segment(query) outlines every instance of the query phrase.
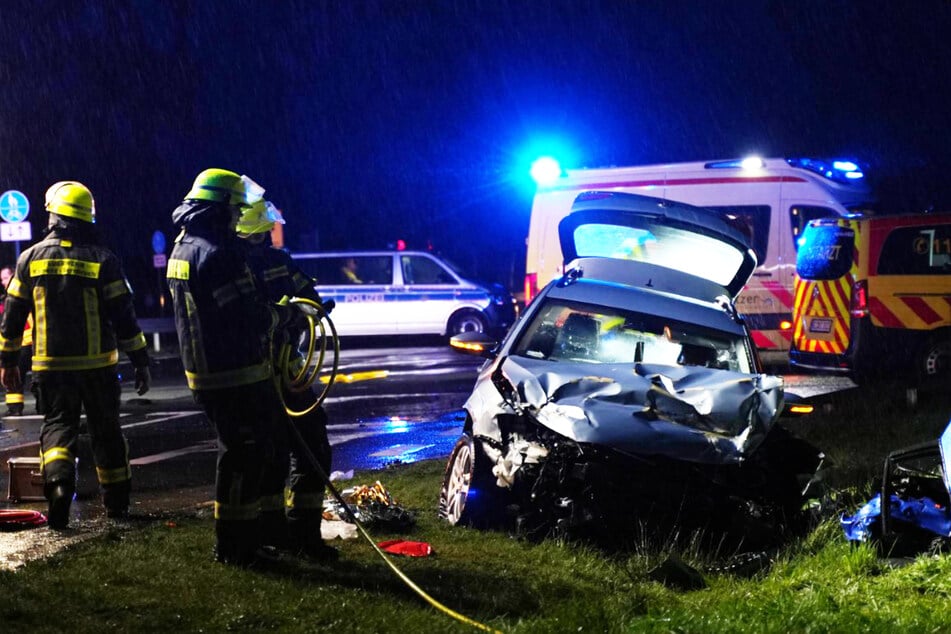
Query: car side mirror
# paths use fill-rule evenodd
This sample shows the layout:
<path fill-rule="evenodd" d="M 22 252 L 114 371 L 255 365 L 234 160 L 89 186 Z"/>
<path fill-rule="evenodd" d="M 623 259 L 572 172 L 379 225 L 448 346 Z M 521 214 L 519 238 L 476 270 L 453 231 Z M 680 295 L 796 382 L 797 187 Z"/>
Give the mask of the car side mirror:
<path fill-rule="evenodd" d="M 491 359 L 495 359 L 498 341 L 486 334 L 477 332 L 464 332 L 450 338 L 449 345 L 457 351 L 464 353 Z"/>

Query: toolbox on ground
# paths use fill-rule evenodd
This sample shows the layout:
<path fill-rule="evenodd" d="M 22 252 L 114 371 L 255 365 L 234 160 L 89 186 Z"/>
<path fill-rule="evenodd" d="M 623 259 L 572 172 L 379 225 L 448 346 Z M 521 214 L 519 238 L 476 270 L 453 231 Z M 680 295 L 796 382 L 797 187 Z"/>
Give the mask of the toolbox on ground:
<path fill-rule="evenodd" d="M 44 481 L 39 457 L 11 457 L 8 461 L 9 474 L 7 499 L 14 502 L 25 501 L 40 501 L 45 500 L 44 493 Z"/>

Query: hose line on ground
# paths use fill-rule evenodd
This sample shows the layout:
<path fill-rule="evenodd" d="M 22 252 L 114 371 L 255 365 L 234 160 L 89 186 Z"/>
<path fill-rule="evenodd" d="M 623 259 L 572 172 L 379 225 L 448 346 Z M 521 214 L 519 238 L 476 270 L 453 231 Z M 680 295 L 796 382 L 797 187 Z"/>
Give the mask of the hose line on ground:
<path fill-rule="evenodd" d="M 333 323 L 320 303 L 304 298 L 292 298 L 289 303 L 297 304 L 307 317 L 308 327 L 306 354 L 298 354 L 299 349 L 286 342 L 282 344 L 276 359 L 275 379 L 282 402 L 289 416 L 298 417 L 305 415 L 320 405 L 325 399 L 337 375 L 339 355 L 339 339 Z M 306 459 L 327 484 L 328 490 L 363 537 L 386 564 L 406 585 L 431 606 L 458 621 L 483 631 L 498 632 L 492 628 L 452 610 L 432 597 L 408 577 L 375 542 L 329 479 L 295 424 L 288 421 L 288 426 Z M 302 411 L 295 411 L 288 407 L 283 395 L 285 389 L 292 392 L 302 392 L 310 389 L 324 366 L 329 338 L 332 343 L 333 363 L 326 385 L 313 404 Z"/>

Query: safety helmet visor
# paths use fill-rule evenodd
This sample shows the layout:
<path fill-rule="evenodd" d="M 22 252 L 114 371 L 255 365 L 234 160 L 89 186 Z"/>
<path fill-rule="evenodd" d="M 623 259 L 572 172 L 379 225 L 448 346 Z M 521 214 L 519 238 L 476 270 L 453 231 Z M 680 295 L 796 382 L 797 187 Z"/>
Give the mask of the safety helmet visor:
<path fill-rule="evenodd" d="M 282 224 L 286 224 L 280 211 L 269 201 L 263 200 L 259 200 L 248 208 L 244 209 L 237 224 L 236 229 L 239 234 L 248 235 L 270 232 L 275 223 Z"/>

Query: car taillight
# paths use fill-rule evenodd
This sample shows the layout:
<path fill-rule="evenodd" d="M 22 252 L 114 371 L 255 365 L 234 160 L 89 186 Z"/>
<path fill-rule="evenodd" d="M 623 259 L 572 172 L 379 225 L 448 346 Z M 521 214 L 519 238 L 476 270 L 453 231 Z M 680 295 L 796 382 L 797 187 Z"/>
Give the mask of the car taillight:
<path fill-rule="evenodd" d="M 527 306 L 538 293 L 537 277 L 537 273 L 526 273 L 524 280 L 524 292 L 525 296 L 524 303 Z"/>
<path fill-rule="evenodd" d="M 862 280 L 854 283 L 852 290 L 850 306 L 850 315 L 854 317 L 861 318 L 868 316 L 868 299 L 867 280 Z"/>

